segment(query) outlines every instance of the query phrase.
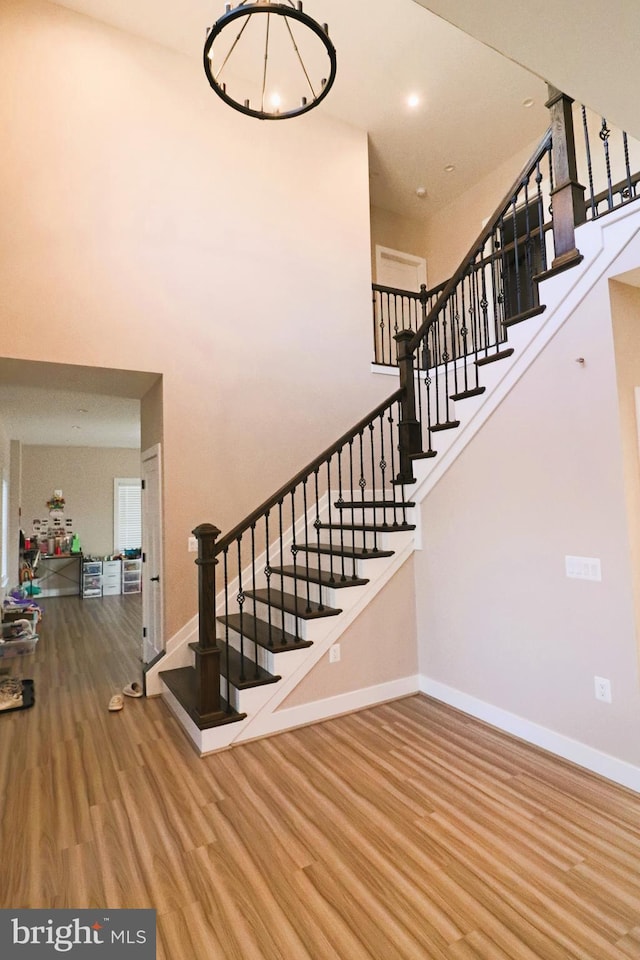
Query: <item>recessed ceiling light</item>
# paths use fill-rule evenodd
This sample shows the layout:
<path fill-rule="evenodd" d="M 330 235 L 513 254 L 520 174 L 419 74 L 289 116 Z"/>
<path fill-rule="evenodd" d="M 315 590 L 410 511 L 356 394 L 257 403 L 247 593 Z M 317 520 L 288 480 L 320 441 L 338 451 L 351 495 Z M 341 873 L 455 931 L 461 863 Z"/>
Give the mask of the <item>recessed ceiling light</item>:
<path fill-rule="evenodd" d="M 78 425 L 72 425 L 72 429 L 75 430 L 79 430 L 82 428 Z"/>
<path fill-rule="evenodd" d="M 88 409 L 84 408 L 77 408 L 77 412 L 84 414 L 88 413 Z"/>
<path fill-rule="evenodd" d="M 451 164 L 449 164 L 444 167 L 445 172 L 450 173 L 455 171 L 455 165 Z"/>
<path fill-rule="evenodd" d="M 416 108 L 420 103 L 420 97 L 414 93 L 409 95 L 407 99 L 407 103 L 410 108 Z"/>
<path fill-rule="evenodd" d="M 534 100 L 531 98 L 527 98 L 522 101 L 522 105 L 526 108 L 531 108 L 534 104 Z"/>
<path fill-rule="evenodd" d="M 417 196 L 421 199 L 422 199 L 426 198 L 427 194 L 427 189 L 423 186 L 418 186 L 415 191 Z"/>

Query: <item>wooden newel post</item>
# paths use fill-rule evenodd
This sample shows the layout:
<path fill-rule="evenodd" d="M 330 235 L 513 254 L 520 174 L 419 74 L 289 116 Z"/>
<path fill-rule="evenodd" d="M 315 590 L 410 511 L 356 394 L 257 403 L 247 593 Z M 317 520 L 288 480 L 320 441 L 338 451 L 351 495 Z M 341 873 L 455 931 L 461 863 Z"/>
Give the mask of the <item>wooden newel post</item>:
<path fill-rule="evenodd" d="M 403 483 L 414 483 L 412 455 L 422 452 L 420 424 L 416 416 L 415 382 L 414 371 L 414 354 L 408 347 L 414 336 L 414 332 L 410 330 L 403 330 L 397 333 L 394 338 L 397 344 L 397 361 L 399 369 L 400 386 L 403 391 L 401 402 L 401 419 L 399 423 L 399 446 L 400 468 L 396 481 Z"/>
<path fill-rule="evenodd" d="M 192 531 L 198 542 L 198 557 L 195 561 L 198 567 L 199 633 L 199 642 L 192 645 L 195 655 L 196 689 L 196 711 L 201 721 L 208 721 L 224 714 L 220 706 L 220 650 L 216 642 L 216 608 L 215 568 L 218 562 L 215 558 L 215 542 L 221 531 L 211 524 L 202 524 Z"/>
<path fill-rule="evenodd" d="M 551 85 L 548 85 L 549 98 L 546 105 L 550 112 L 552 139 L 552 160 L 554 176 L 554 186 L 551 192 L 555 257 L 552 263 L 552 269 L 563 269 L 582 259 L 575 241 L 575 228 L 586 220 L 586 211 L 584 195 L 585 189 L 578 181 L 572 108 L 573 100 Z"/>

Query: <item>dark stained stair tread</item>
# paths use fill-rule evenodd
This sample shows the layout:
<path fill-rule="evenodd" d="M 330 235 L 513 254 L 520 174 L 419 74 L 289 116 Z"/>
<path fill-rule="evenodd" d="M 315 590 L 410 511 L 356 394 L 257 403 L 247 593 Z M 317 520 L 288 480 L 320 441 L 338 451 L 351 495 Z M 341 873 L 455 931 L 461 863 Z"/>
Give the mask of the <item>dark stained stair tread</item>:
<path fill-rule="evenodd" d="M 318 529 L 323 529 L 342 530 L 349 533 L 356 532 L 370 532 L 389 533 L 405 531 L 411 531 L 416 529 L 415 524 L 403 523 L 381 523 L 357 524 L 323 523 L 318 524 Z"/>
<path fill-rule="evenodd" d="M 166 671 L 160 674 L 162 680 L 183 708 L 200 729 L 207 729 L 246 719 L 246 713 L 241 713 L 228 706 L 227 702 L 221 697 L 220 702 L 220 713 L 207 720 L 203 720 L 199 717 L 196 709 L 197 697 L 196 673 L 195 668 L 189 666 Z"/>
<path fill-rule="evenodd" d="M 241 690 L 276 682 L 282 678 L 278 675 L 273 675 L 250 659 L 244 656 L 230 644 L 222 648 L 220 659 L 220 671 L 222 676 L 227 677 L 233 686 Z M 194 650 L 198 647 L 197 642 L 188 645 Z M 227 672 L 227 649 L 228 653 L 228 675 Z"/>
<path fill-rule="evenodd" d="M 309 544 L 297 544 L 297 549 L 302 552 L 306 552 L 314 554 L 331 555 L 338 557 L 344 557 L 350 559 L 369 559 L 393 556 L 394 550 L 375 550 L 371 547 L 367 548 L 348 546 L 345 543 L 344 547 L 337 544 L 331 544 L 321 543 L 320 545 L 311 543 Z"/>
<path fill-rule="evenodd" d="M 461 400 L 481 395 L 486 391 L 486 387 L 482 386 L 477 386 L 477 387 L 468 389 L 452 395 L 451 394 L 450 399 L 455 402 Z"/>
<path fill-rule="evenodd" d="M 336 501 L 334 506 L 338 509 L 380 509 L 385 508 L 391 510 L 401 510 L 415 507 L 415 502 L 408 501 L 406 502 L 391 501 L 387 500 L 377 501 L 366 500 L 364 501 Z"/>
<path fill-rule="evenodd" d="M 533 308 L 508 318 L 502 321 L 504 327 L 512 326 L 525 321 L 541 314 L 546 310 L 546 306 L 542 305 Z"/>
<path fill-rule="evenodd" d="M 514 352 L 514 348 L 505 348 L 505 349 L 492 353 L 480 358 L 475 361 L 477 366 L 482 366 L 510 357 Z"/>
<path fill-rule="evenodd" d="M 246 591 L 247 596 L 297 617 L 306 620 L 340 615 L 342 610 L 317 603 L 313 601 L 309 601 L 302 595 L 297 596 L 272 589 L 265 588 L 252 591 Z"/>
<path fill-rule="evenodd" d="M 322 571 L 310 568 L 307 570 L 305 564 L 297 564 L 297 566 L 273 567 L 273 573 L 278 575 L 283 574 L 290 577 L 294 577 L 299 580 L 311 582 L 334 589 L 365 585 L 370 582 L 368 579 L 356 578 L 349 576 L 342 577 L 342 573 L 334 570 L 333 579 L 330 571 Z"/>
<path fill-rule="evenodd" d="M 409 455 L 411 460 L 429 459 L 437 456 L 437 451 L 433 450 L 429 450 Z"/>
<path fill-rule="evenodd" d="M 295 638 L 293 634 L 284 631 L 279 627 L 273 624 L 269 628 L 269 623 L 248 613 L 218 617 L 218 622 L 262 647 L 275 653 L 284 652 L 311 646 L 313 642 Z"/>
<path fill-rule="evenodd" d="M 437 432 L 456 428 L 460 425 L 460 421 L 456 420 L 451 421 L 446 421 L 441 423 L 437 423 L 433 425 L 429 428 L 431 432 Z"/>

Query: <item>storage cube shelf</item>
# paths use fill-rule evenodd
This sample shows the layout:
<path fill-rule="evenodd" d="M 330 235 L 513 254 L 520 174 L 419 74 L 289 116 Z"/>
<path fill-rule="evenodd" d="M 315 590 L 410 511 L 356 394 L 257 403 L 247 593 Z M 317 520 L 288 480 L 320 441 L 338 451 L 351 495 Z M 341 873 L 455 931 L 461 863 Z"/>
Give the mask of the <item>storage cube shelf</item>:
<path fill-rule="evenodd" d="M 121 560 L 103 560 L 102 587 L 102 596 L 117 595 L 122 592 L 122 583 Z"/>
<path fill-rule="evenodd" d="M 137 593 L 141 592 L 142 584 L 142 559 L 124 559 L 122 562 L 122 593 L 125 594 Z"/>
<path fill-rule="evenodd" d="M 102 561 L 84 561 L 82 573 L 82 597 L 87 598 L 98 597 L 102 596 Z"/>

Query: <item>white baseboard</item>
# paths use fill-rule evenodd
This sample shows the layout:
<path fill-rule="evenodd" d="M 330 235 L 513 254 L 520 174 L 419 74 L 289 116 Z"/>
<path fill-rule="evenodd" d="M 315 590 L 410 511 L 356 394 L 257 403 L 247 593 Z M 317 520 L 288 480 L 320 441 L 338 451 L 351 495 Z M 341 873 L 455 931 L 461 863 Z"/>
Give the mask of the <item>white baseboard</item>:
<path fill-rule="evenodd" d="M 419 677 L 420 691 L 512 735 L 583 767 L 616 783 L 640 793 L 640 768 L 545 727 L 425 676 Z"/>
<path fill-rule="evenodd" d="M 265 718 L 259 729 L 254 731 L 254 738 L 265 736 L 357 711 L 382 703 L 419 693 L 419 677 L 414 675 L 301 705 L 275 711 Z"/>

